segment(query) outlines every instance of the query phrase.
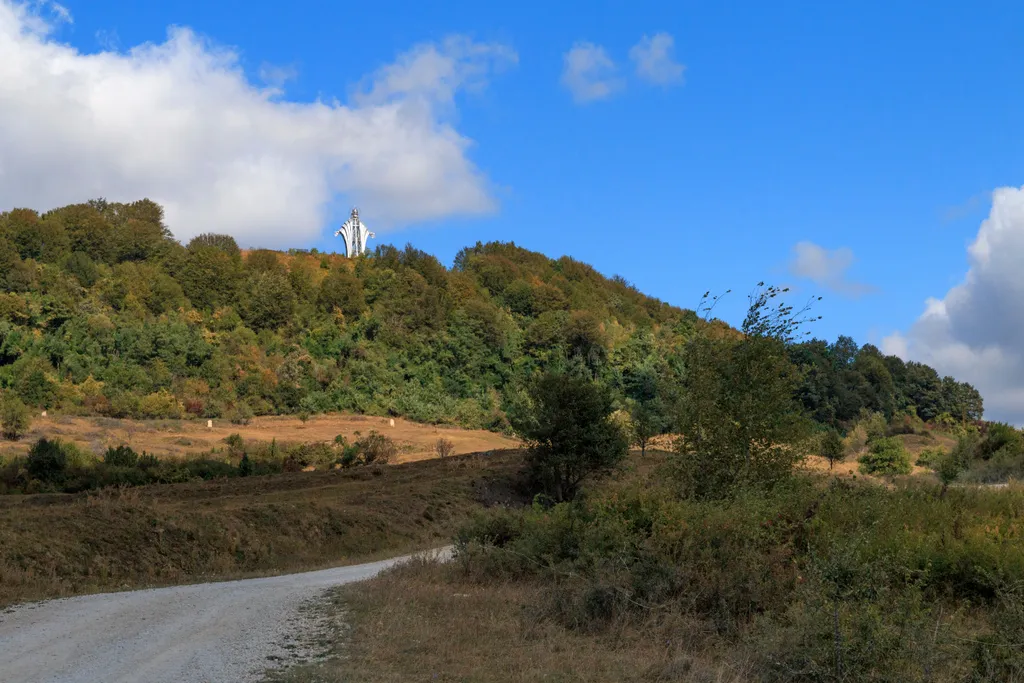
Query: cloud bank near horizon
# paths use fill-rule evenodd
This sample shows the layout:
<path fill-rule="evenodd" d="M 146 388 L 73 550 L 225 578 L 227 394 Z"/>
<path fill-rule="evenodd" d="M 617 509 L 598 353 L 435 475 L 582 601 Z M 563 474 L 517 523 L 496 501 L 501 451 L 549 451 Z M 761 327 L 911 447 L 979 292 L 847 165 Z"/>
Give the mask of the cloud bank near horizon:
<path fill-rule="evenodd" d="M 1024 425 L 1024 270 L 1020 266 L 1020 255 L 1024 253 L 1024 188 L 1004 187 L 992 192 L 990 213 L 982 223 L 974 240 L 967 250 L 969 268 L 962 282 L 949 290 L 943 299 L 929 298 L 925 303 L 925 310 L 908 331 L 895 333 L 885 338 L 882 344 L 883 351 L 932 365 L 940 372 L 971 383 L 980 391 L 985 401 L 986 418 Z"/>

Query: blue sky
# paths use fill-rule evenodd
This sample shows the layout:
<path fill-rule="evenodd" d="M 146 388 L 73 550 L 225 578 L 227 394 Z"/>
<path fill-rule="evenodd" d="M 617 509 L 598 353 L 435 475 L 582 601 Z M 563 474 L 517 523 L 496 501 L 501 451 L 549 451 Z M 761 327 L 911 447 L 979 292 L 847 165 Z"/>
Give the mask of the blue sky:
<path fill-rule="evenodd" d="M 352 101 L 357 90 L 381 82 L 380 70 L 423 45 L 441 45 L 452 35 L 505 50 L 479 72 L 476 87 L 455 87 L 453 103 L 432 101 L 429 117 L 470 143 L 463 155 L 491 204 L 483 211 L 479 198 L 395 219 L 382 208 L 377 241 L 412 243 L 449 263 L 458 249 L 479 240 L 510 240 L 553 256 L 570 254 L 674 304 L 693 307 L 704 290 L 737 292 L 720 309 L 723 317 L 738 323 L 745 307 L 744 294 L 759 280 L 796 285 L 801 295 L 822 294 L 816 333 L 830 339 L 841 333 L 881 345 L 890 334 L 887 348 L 971 374 L 972 360 L 953 359 L 955 343 L 914 336 L 929 297 L 941 300 L 966 277 L 970 245 L 990 211 L 994 189 L 1024 185 L 1024 141 L 1020 124 L 1024 93 L 1024 6 L 1019 3 L 799 2 L 420 3 L 387 1 L 369 3 L 189 1 L 133 4 L 103 0 L 65 0 L 70 22 L 50 18 L 52 30 L 39 40 L 69 44 L 80 56 L 109 50 L 126 57 L 135 45 L 165 42 L 170 26 L 189 27 L 206 50 L 231 48 L 248 82 L 260 85 L 270 72 L 288 75 L 275 102 Z M 583 41 L 602 49 L 615 68 L 613 94 L 581 103 L 564 84 L 565 55 Z M 643 38 L 662 33 L 674 39 L 670 57 L 685 68 L 681 79 L 658 85 L 638 74 L 629 52 Z M 353 197 L 333 192 L 332 210 L 317 232 L 298 232 L 294 246 L 342 247 L 329 237 Z M 817 246 L 802 265 L 792 270 L 795 246 L 804 241 Z M 991 339 L 972 346 L 977 353 L 1018 340 Z M 375 212 L 363 209 L 372 229 Z"/>

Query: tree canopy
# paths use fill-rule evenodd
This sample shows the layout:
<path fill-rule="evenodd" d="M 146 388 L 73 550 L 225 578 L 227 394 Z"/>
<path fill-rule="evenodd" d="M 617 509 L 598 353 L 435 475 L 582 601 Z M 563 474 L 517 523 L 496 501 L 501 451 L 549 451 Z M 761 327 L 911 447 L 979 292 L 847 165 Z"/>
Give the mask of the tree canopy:
<path fill-rule="evenodd" d="M 459 252 L 451 269 L 420 249 L 382 245 L 360 259 L 302 251 L 242 250 L 232 236 L 204 233 L 182 246 L 166 230 L 161 207 L 148 199 L 126 204 L 96 200 L 40 213 L 23 207 L 0 215 L 0 388 L 32 407 L 120 417 L 216 417 L 235 414 L 352 411 L 496 429 L 508 428 L 509 407 L 537 375 L 550 370 L 571 372 L 608 388 L 618 408 L 641 418 L 645 437 L 672 428 L 685 374 L 687 342 L 702 329 L 737 335 L 726 326 L 645 295 L 620 277 L 609 278 L 571 257 L 551 258 L 507 242 L 478 243 Z M 867 408 L 889 415 L 910 410 L 925 419 L 973 420 L 982 416 L 979 392 L 918 363 L 907 363 L 842 337 L 837 342 L 786 340 L 782 348 L 794 367 L 795 400 L 815 421 L 838 426 Z"/>

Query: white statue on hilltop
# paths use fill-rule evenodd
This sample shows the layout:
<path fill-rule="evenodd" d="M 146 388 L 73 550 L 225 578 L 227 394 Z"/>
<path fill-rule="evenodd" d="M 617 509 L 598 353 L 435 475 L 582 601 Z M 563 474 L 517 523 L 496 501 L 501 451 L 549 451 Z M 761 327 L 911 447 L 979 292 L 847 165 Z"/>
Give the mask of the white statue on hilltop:
<path fill-rule="evenodd" d="M 335 234 L 336 237 L 341 236 L 345 243 L 347 257 L 354 257 L 359 256 L 365 253 L 367 249 L 366 241 L 371 238 L 375 238 L 375 233 L 369 231 L 367 227 L 361 222 L 357 208 L 353 208 L 351 212 L 350 217 Z"/>

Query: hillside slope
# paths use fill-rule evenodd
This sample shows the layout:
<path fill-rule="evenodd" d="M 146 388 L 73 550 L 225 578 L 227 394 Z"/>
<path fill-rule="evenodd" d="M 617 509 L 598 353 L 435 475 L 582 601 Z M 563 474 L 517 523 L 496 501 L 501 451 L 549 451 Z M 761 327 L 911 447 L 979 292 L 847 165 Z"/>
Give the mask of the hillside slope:
<path fill-rule="evenodd" d="M 379 246 L 372 255 L 355 259 L 312 252 L 241 251 L 231 237 L 203 234 L 184 246 L 173 240 L 162 222 L 162 208 L 148 200 L 123 205 L 99 200 L 44 213 L 18 208 L 0 218 L 0 388 L 38 409 L 56 409 L 67 414 L 141 418 L 223 417 L 244 423 L 251 415 L 344 412 L 402 416 L 421 422 L 443 422 L 500 430 L 524 380 L 541 368 L 572 365 L 615 387 L 625 400 L 672 392 L 683 369 L 678 348 L 704 322 L 694 313 L 646 296 L 620 278 L 608 278 L 566 255 L 555 260 L 509 243 L 479 244 L 461 251 L 450 269 L 419 249 Z M 820 422 L 847 421 L 864 409 L 892 414 L 909 409 L 928 419 L 944 414 L 980 418 L 981 398 L 970 386 L 941 378 L 929 367 L 904 362 L 842 337 L 837 343 L 811 342 L 793 347 L 793 359 L 807 371 L 802 401 Z"/>

